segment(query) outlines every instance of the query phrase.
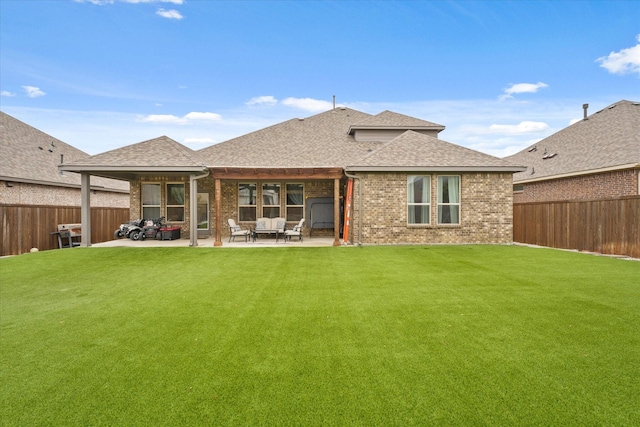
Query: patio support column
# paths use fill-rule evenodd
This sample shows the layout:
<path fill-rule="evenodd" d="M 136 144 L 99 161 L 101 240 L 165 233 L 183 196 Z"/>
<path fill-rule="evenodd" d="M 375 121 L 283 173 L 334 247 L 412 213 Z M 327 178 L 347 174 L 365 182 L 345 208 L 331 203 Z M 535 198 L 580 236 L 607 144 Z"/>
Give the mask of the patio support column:
<path fill-rule="evenodd" d="M 340 179 L 336 178 L 334 180 L 334 239 L 333 246 L 339 246 L 341 245 L 339 237 L 340 227 Z"/>
<path fill-rule="evenodd" d="M 80 247 L 87 247 L 91 246 L 91 224 L 90 187 L 90 174 L 86 173 L 82 173 L 81 176 L 81 239 Z"/>
<path fill-rule="evenodd" d="M 215 237 L 214 246 L 222 246 L 221 233 L 222 227 L 221 223 L 222 219 L 221 192 L 221 181 L 218 177 L 215 180 L 215 211 L 216 215 L 215 224 Z"/>

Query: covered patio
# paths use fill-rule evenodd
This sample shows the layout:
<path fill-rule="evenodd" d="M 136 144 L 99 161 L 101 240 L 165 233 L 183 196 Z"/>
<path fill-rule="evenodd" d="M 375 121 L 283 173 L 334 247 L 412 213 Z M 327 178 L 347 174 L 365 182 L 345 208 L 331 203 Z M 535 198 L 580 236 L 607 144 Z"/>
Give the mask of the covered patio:
<path fill-rule="evenodd" d="M 264 248 L 268 247 L 277 248 L 321 247 L 326 247 L 335 246 L 334 237 L 306 237 L 301 241 L 294 238 L 293 240 L 284 242 L 282 238 L 276 243 L 275 238 L 271 237 L 258 238 L 254 243 L 251 239 L 248 243 L 241 239 L 230 242 L 226 239 L 223 246 L 214 246 L 215 238 L 199 238 L 197 247 L 202 248 Z M 190 239 L 183 238 L 174 240 L 160 240 L 150 239 L 134 241 L 126 238 L 99 243 L 95 243 L 90 246 L 93 247 L 101 248 L 108 247 L 187 247 L 192 246 Z"/>

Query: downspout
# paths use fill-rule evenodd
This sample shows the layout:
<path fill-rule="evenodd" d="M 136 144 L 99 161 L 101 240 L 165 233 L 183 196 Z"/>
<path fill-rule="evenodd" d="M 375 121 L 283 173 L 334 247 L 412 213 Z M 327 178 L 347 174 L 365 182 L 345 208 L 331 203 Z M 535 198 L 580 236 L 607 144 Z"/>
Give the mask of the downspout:
<path fill-rule="evenodd" d="M 362 218 L 363 214 L 362 209 L 362 182 L 358 176 L 353 174 L 348 173 L 345 168 L 344 174 L 349 178 L 360 181 L 358 183 L 358 234 L 357 245 L 360 246 L 362 245 Z"/>
<path fill-rule="evenodd" d="M 197 180 L 209 176 L 209 171 L 207 168 L 206 172 L 200 175 L 191 174 L 190 177 L 190 242 L 189 246 L 198 246 L 197 239 L 198 238 L 197 234 L 198 232 L 197 227 L 198 223 L 197 218 Z"/>

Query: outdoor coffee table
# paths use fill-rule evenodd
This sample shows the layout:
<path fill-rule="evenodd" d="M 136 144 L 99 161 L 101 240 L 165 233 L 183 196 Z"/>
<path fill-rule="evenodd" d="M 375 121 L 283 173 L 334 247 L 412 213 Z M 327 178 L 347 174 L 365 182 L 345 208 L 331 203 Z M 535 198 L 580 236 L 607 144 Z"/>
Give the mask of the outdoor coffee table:
<path fill-rule="evenodd" d="M 252 239 L 254 243 L 257 240 L 258 234 L 275 234 L 276 236 L 276 243 L 278 242 L 279 238 L 279 230 L 273 230 L 264 229 L 260 230 L 253 230 L 252 235 Z"/>

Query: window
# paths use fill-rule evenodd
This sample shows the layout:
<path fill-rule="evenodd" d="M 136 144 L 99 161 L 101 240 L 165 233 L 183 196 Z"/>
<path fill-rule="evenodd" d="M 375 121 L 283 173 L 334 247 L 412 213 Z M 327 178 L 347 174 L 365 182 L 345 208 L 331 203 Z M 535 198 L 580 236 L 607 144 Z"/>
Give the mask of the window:
<path fill-rule="evenodd" d="M 262 216 L 268 218 L 273 218 L 280 217 L 280 184 L 262 184 Z"/>
<path fill-rule="evenodd" d="M 142 217 L 146 219 L 153 219 L 161 217 L 161 184 L 143 184 L 141 189 L 142 209 Z"/>
<path fill-rule="evenodd" d="M 408 176 L 408 224 L 430 224 L 430 198 L 431 200 L 430 189 L 431 180 L 429 176 Z"/>
<path fill-rule="evenodd" d="M 460 204 L 460 176 L 438 176 L 438 192 L 437 196 L 438 210 L 438 224 L 459 224 Z"/>
<path fill-rule="evenodd" d="M 303 218 L 304 208 L 304 184 L 286 184 L 286 217 L 287 221 L 298 221 Z"/>
<path fill-rule="evenodd" d="M 253 183 L 240 183 L 238 187 L 239 207 L 238 217 L 239 221 L 255 221 L 257 218 L 256 214 L 257 188 L 257 184 Z"/>
<path fill-rule="evenodd" d="M 185 187 L 183 183 L 177 183 L 173 184 L 169 183 L 166 186 L 167 193 L 166 220 L 170 222 L 184 222 L 185 206 Z"/>
<path fill-rule="evenodd" d="M 514 184 L 513 187 L 513 192 L 523 192 L 524 190 L 524 184 Z"/>

